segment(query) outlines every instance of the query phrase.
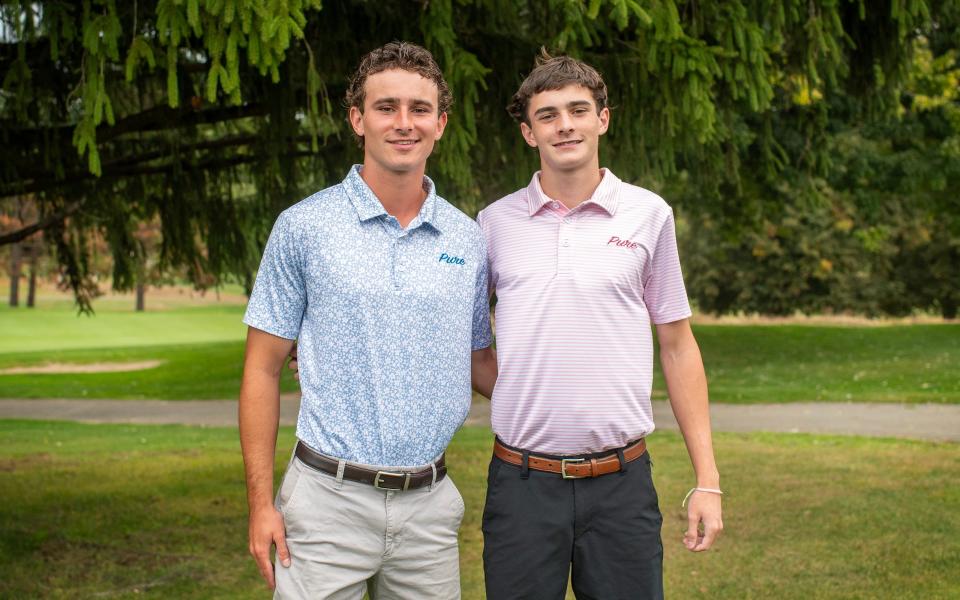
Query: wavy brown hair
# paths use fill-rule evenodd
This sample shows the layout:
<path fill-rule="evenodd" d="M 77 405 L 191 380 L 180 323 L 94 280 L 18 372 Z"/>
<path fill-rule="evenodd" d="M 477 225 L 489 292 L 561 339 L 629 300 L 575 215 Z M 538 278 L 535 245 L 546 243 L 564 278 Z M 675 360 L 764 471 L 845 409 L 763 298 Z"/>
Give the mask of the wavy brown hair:
<path fill-rule="evenodd" d="M 416 73 L 434 82 L 438 89 L 438 115 L 449 111 L 453 98 L 439 66 L 429 51 L 414 43 L 394 41 L 373 50 L 363 57 L 348 86 L 345 97 L 346 108 L 357 107 L 361 114 L 364 110 L 365 94 L 365 83 L 368 77 L 374 74 L 391 69 L 398 69 Z M 363 147 L 363 137 L 357 136 L 359 144 Z"/>
<path fill-rule="evenodd" d="M 519 122 L 530 124 L 528 112 L 530 99 L 536 94 L 549 90 L 556 90 L 571 85 L 581 85 L 590 90 L 595 101 L 598 114 L 607 105 L 608 97 L 606 84 L 598 71 L 586 63 L 568 56 L 551 56 L 543 47 L 535 62 L 535 67 L 522 83 L 506 108 L 509 114 Z"/>

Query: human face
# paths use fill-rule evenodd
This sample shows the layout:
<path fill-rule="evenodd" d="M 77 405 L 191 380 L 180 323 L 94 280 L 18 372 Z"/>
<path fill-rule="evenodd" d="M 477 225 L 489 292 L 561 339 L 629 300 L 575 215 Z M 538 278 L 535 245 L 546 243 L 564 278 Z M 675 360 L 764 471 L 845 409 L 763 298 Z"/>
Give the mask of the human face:
<path fill-rule="evenodd" d="M 530 97 L 528 108 L 529 125 L 521 122 L 521 131 L 528 145 L 538 148 L 542 170 L 560 173 L 567 173 L 583 170 L 595 170 L 599 168 L 598 148 L 600 136 L 606 132 L 609 124 L 609 110 L 605 107 L 598 113 L 593 95 L 588 88 L 580 85 L 570 85 L 560 89 L 543 91 Z"/>
<path fill-rule="evenodd" d="M 447 120 L 447 114 L 438 112 L 438 88 L 434 82 L 414 72 L 397 69 L 392 69 L 372 74 L 365 82 L 364 108 L 362 112 L 356 107 L 351 107 L 349 114 L 350 121 L 356 133 L 364 138 L 364 163 L 365 167 L 397 173 L 416 171 L 422 172 L 436 142 L 442 136 Z"/>

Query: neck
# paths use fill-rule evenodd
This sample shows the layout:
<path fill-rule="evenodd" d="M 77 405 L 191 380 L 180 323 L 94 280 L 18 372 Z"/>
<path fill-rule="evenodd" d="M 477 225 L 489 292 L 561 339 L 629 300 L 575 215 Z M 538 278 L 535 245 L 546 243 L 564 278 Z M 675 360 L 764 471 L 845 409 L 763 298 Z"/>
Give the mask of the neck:
<path fill-rule="evenodd" d="M 384 169 L 372 161 L 365 161 L 361 174 L 362 178 L 381 202 L 386 212 L 397 219 L 401 227 L 405 227 L 418 215 L 427 195 L 423 188 L 424 168 L 412 171 L 396 172 Z"/>
<path fill-rule="evenodd" d="M 586 167 L 571 171 L 560 171 L 552 170 L 541 164 L 540 184 L 543 191 L 547 196 L 561 202 L 569 209 L 574 208 L 591 197 L 602 180 L 602 175 L 597 161 Z"/>

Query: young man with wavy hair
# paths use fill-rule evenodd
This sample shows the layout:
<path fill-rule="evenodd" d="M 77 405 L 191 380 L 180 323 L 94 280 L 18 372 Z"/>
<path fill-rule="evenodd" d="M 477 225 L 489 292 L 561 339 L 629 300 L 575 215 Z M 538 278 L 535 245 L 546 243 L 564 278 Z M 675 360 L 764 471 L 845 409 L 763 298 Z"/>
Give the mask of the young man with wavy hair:
<path fill-rule="evenodd" d="M 528 145 L 538 150 L 541 167 L 528 186 L 491 204 L 477 216 L 488 247 L 490 288 L 496 295 L 496 334 L 499 374 L 491 400 L 491 420 L 496 439 L 488 474 L 488 488 L 483 520 L 486 591 L 489 599 L 563 599 L 569 576 L 577 598 L 663 598 L 661 518 L 645 439 L 654 429 L 650 398 L 653 372 L 652 322 L 655 326 L 668 392 L 696 474 L 696 485 L 689 496 L 688 527 L 682 543 L 691 551 L 707 550 L 722 528 L 719 478 L 712 447 L 705 374 L 699 350 L 689 324 L 690 311 L 680 268 L 671 209 L 657 194 L 622 181 L 599 165 L 598 142 L 611 124 L 606 85 L 597 70 L 573 58 L 543 56 L 523 83 L 508 108 Z"/>
<path fill-rule="evenodd" d="M 290 207 L 279 216 L 268 241 L 244 320 L 249 325 L 239 411 L 240 435 L 246 473 L 249 510 L 249 549 L 276 598 L 361 598 L 366 590 L 372 598 L 460 598 L 457 532 L 465 509 L 462 498 L 448 475 L 443 451 L 467 415 L 471 397 L 471 370 L 492 379 L 485 245 L 476 223 L 438 196 L 424 166 L 445 128 L 451 97 L 440 70 L 428 51 L 413 44 L 394 41 L 365 55 L 347 91 L 348 120 L 364 152 L 363 165 L 355 165 L 341 182 Z M 274 501 L 273 478 L 279 410 L 279 374 L 295 339 L 297 343 L 302 394 L 296 448 Z M 270 560 L 271 546 L 276 546 L 276 569 Z"/>

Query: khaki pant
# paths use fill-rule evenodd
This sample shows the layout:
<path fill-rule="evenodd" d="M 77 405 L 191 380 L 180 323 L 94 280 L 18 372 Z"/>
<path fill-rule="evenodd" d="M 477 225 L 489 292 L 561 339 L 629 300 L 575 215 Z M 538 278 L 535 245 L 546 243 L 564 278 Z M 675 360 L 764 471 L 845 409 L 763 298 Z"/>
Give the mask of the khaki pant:
<path fill-rule="evenodd" d="M 275 599 L 303 599 L 360 600 L 367 588 L 372 600 L 405 599 L 460 599 L 458 544 L 457 534 L 464 512 L 463 499 L 449 476 L 434 485 L 407 491 L 384 491 L 367 484 L 343 480 L 313 469 L 294 457 L 291 461 L 277 496 L 276 504 L 284 519 L 292 566 L 285 568 L 277 562 Z"/>

